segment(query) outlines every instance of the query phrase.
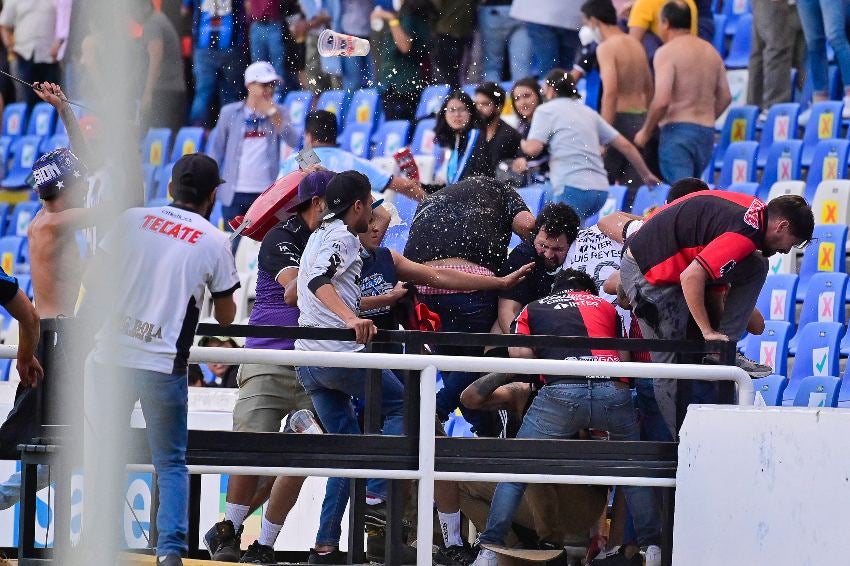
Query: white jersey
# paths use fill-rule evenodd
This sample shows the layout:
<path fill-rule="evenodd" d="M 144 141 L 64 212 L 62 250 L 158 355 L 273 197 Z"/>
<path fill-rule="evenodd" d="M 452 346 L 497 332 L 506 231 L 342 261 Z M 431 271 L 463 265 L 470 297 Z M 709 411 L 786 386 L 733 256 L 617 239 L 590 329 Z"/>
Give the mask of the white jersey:
<path fill-rule="evenodd" d="M 350 231 L 342 220 L 336 219 L 320 226 L 310 237 L 301 257 L 297 283 L 299 315 L 299 325 L 307 327 L 347 328 L 345 322 L 325 306 L 315 295 L 315 290 L 325 284 L 332 284 L 342 300 L 355 314 L 359 314 L 361 270 L 363 263 L 359 239 Z M 307 340 L 302 339 L 295 342 L 295 349 L 310 351 L 339 351 L 348 352 L 361 350 L 364 346 L 352 341 Z"/>
<path fill-rule="evenodd" d="M 95 360 L 102 363 L 114 363 L 121 366 L 170 374 L 184 372 L 199 318 L 199 307 L 205 287 L 209 288 L 213 297 L 230 296 L 240 285 L 228 237 L 199 214 L 173 206 L 151 207 L 126 210 L 116 222 L 116 228 L 106 235 L 100 245 L 118 282 L 115 305 L 108 321 L 96 336 Z"/>

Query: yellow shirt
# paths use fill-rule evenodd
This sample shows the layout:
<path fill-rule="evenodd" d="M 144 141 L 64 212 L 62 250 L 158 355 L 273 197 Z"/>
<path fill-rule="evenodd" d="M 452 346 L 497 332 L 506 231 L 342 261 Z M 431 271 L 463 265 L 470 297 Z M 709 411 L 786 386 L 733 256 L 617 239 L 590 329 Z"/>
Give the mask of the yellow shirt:
<path fill-rule="evenodd" d="M 631 10 L 628 22 L 628 27 L 636 27 L 647 29 L 660 38 L 659 27 L 661 21 L 660 12 L 668 0 L 636 0 Z M 694 0 L 683 0 L 689 6 L 692 15 L 691 22 L 691 33 L 697 36 L 698 24 L 697 18 L 698 12 Z"/>

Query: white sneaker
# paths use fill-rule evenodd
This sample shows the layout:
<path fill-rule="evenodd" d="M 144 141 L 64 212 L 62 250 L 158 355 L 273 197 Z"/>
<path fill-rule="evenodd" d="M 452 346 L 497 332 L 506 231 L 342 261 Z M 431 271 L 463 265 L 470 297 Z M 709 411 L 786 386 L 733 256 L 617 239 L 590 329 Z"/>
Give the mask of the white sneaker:
<path fill-rule="evenodd" d="M 491 550 L 485 548 L 481 548 L 472 566 L 498 566 L 498 555 Z M 658 564 L 660 565 L 660 558 Z"/>
<path fill-rule="evenodd" d="M 655 545 L 649 545 L 646 549 L 641 551 L 644 556 L 644 562 L 645 566 L 661 566 L 662 559 L 661 556 L 661 550 L 659 546 Z"/>

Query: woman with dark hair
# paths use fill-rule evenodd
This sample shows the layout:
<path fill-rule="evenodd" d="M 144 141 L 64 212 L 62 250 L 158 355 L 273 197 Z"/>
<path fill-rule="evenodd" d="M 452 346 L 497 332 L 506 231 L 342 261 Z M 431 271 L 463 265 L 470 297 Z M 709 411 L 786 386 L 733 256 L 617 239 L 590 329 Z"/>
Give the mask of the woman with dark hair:
<path fill-rule="evenodd" d="M 445 151 L 438 157 L 439 165 L 446 163 L 446 183 L 451 184 L 473 176 L 482 176 L 494 177 L 496 164 L 492 162 L 490 153 L 486 147 L 486 134 L 482 130 L 482 121 L 470 96 L 459 88 L 449 94 L 439 110 L 434 131 L 434 142 Z"/>
<path fill-rule="evenodd" d="M 511 98 L 514 111 L 519 120 L 515 129 L 526 139 L 530 126 L 532 117 L 535 111 L 543 102 L 543 98 L 538 81 L 535 77 L 526 77 L 515 82 L 511 92 Z M 525 173 L 530 169 L 536 169 L 540 175 L 548 174 L 548 163 L 549 155 L 545 147 L 542 152 L 530 161 L 525 157 L 519 157 L 514 160 L 511 167 L 513 172 L 519 174 Z"/>
<path fill-rule="evenodd" d="M 608 179 L 599 147 L 609 145 L 621 152 L 637 170 L 646 184 L 656 185 L 660 182 L 649 169 L 636 148 L 596 112 L 581 102 L 574 81 L 568 72 L 562 69 L 553 69 L 546 77 L 543 93 L 547 101 L 538 107 L 534 113 L 526 140 L 521 143 L 525 155 L 536 157 L 548 146 L 551 184 L 553 188 L 549 198 L 554 201 L 567 203 L 585 220 L 600 210 L 607 198 Z"/>

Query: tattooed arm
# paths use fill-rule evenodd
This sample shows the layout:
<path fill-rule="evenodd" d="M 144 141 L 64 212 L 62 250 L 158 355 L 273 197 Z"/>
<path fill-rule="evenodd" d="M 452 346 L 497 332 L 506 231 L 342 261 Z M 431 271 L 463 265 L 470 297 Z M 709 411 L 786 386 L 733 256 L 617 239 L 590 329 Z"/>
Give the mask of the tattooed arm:
<path fill-rule="evenodd" d="M 496 373 L 489 373 L 478 379 L 468 386 L 461 395 L 461 403 L 469 409 L 488 410 L 499 410 L 503 409 L 520 412 L 526 403 L 531 388 L 530 384 L 512 381 L 517 378 L 514 374 Z"/>

